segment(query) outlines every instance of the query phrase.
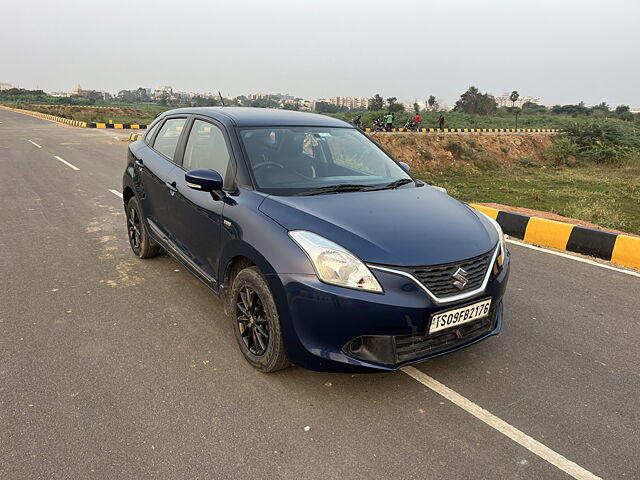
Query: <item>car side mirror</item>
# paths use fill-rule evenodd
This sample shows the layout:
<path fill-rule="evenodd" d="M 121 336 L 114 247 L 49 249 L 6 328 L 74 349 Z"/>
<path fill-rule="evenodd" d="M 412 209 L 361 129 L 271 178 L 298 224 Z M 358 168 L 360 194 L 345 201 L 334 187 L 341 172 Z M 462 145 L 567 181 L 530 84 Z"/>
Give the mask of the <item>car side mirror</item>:
<path fill-rule="evenodd" d="M 195 190 L 211 193 L 214 198 L 218 200 L 224 197 L 223 186 L 223 180 L 220 174 L 216 171 L 208 169 L 198 169 L 196 170 L 191 170 L 185 173 L 185 182 L 188 187 Z"/>
<path fill-rule="evenodd" d="M 398 162 L 401 167 L 405 172 L 409 172 L 410 171 L 410 167 L 407 163 L 403 162 Z"/>

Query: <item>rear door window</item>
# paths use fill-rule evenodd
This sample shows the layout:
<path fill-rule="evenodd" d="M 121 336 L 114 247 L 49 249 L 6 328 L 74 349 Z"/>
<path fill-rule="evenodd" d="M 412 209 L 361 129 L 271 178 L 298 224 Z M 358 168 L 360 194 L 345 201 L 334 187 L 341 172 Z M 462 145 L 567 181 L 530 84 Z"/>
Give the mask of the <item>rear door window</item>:
<path fill-rule="evenodd" d="M 208 122 L 196 119 L 193 124 L 187 142 L 183 159 L 183 168 L 187 170 L 202 169 L 209 169 L 217 171 L 224 178 L 225 178 L 230 158 L 230 154 L 225 139 L 224 135 L 220 128 Z"/>
<path fill-rule="evenodd" d="M 173 118 L 165 121 L 157 135 L 154 142 L 153 148 L 157 151 L 173 161 L 175 156 L 177 145 L 186 122 L 186 118 Z"/>

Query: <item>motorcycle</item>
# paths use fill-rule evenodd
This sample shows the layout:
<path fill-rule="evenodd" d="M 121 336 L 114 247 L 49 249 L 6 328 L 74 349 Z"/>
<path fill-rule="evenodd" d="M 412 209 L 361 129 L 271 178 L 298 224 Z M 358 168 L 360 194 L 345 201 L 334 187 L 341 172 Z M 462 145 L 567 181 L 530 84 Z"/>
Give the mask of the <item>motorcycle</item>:
<path fill-rule="evenodd" d="M 374 119 L 372 130 L 375 132 L 382 132 L 386 130 L 385 122 L 381 119 L 376 119 L 375 121 Z"/>
<path fill-rule="evenodd" d="M 405 130 L 416 130 L 417 128 L 417 124 L 414 119 L 410 118 L 406 121 L 406 122 L 403 128 Z"/>
<path fill-rule="evenodd" d="M 351 124 L 355 126 L 357 128 L 362 129 L 363 127 L 361 116 L 357 116 L 351 120 Z"/>

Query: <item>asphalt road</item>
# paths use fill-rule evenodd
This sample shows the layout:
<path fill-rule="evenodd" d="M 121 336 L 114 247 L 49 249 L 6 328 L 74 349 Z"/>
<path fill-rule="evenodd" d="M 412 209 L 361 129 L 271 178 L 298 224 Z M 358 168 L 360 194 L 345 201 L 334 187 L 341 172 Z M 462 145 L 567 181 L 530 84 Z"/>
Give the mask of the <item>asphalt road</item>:
<path fill-rule="evenodd" d="M 77 129 L 0 109 L 0 413 L 0 479 L 224 479 L 228 478 L 481 479 L 567 479 L 571 476 L 401 371 L 387 374 L 347 375 L 316 373 L 295 367 L 270 375 L 260 374 L 243 361 L 219 300 L 167 255 L 140 262 L 129 250 L 121 201 L 110 189 L 119 190 L 128 142 L 112 138 L 128 132 Z M 640 478 L 640 387 L 639 346 L 640 277 L 511 244 L 513 266 L 502 334 L 462 351 L 418 364 L 417 368 L 593 475 L 609 479 Z"/>

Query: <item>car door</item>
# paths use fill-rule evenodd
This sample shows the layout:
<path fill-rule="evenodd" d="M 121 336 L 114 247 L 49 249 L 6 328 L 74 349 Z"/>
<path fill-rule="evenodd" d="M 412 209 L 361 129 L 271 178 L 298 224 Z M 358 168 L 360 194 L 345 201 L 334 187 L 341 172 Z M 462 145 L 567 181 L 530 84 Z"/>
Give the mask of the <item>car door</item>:
<path fill-rule="evenodd" d="M 185 181 L 185 173 L 190 170 L 201 169 L 209 169 L 217 171 L 223 179 L 227 179 L 231 158 L 231 151 L 223 126 L 201 118 L 194 118 L 188 136 L 185 141 L 182 164 L 172 172 L 172 178 L 178 190 L 171 199 L 171 223 L 169 228 L 175 234 L 176 244 L 181 252 L 204 278 L 215 285 L 216 281 L 220 246 L 220 239 L 225 200 L 215 200 L 211 194 L 189 188 Z"/>
<path fill-rule="evenodd" d="M 170 199 L 176 193 L 176 186 L 171 173 L 177 168 L 174 163 L 187 118 L 183 117 L 171 118 L 166 119 L 148 148 L 144 149 L 137 166 L 141 171 L 141 175 L 144 193 L 141 199 L 143 211 L 151 228 L 157 236 L 163 237 L 170 234 L 168 227 L 171 214 L 169 210 Z"/>

